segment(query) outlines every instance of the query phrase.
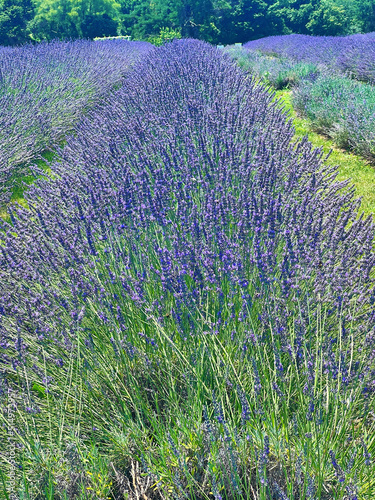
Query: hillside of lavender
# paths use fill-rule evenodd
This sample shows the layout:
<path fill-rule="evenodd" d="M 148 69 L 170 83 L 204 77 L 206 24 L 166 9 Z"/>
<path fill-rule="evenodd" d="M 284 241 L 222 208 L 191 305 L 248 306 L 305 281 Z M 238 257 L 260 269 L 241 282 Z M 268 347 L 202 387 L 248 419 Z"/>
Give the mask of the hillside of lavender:
<path fill-rule="evenodd" d="M 287 88 L 292 89 L 292 101 L 294 109 L 303 117 L 308 119 L 313 130 L 332 138 L 338 147 L 343 148 L 361 156 L 371 163 L 375 165 L 375 95 L 373 86 L 375 82 L 375 33 L 368 33 L 342 37 L 324 36 L 294 35 L 273 36 L 248 42 L 241 47 L 229 47 L 225 50 L 246 70 L 276 90 Z"/>
<path fill-rule="evenodd" d="M 267 87 L 238 66 L 231 56 L 204 42 L 185 38 L 156 48 L 127 45 L 127 51 L 107 40 L 105 49 L 132 61 L 118 85 L 108 89 L 106 96 L 80 114 L 71 134 L 66 133 L 46 171 L 24 193 L 28 208 L 12 203 L 0 223 L 0 498 L 38 499 L 151 499 L 358 500 L 375 498 L 375 411 L 375 258 L 373 247 L 375 228 L 372 217 L 364 217 L 352 184 L 337 181 L 337 168 L 305 139 L 295 141 L 292 123 Z M 57 47 L 46 44 L 43 51 Z"/>

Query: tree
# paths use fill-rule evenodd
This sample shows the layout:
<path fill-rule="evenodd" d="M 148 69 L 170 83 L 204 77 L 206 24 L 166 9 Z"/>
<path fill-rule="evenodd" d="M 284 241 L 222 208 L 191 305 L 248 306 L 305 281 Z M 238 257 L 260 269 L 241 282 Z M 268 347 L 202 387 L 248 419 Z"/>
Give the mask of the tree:
<path fill-rule="evenodd" d="M 117 29 L 118 23 L 113 19 L 106 13 L 102 14 L 91 14 L 87 15 L 81 25 L 82 33 L 84 38 L 88 38 L 92 39 L 96 37 L 115 36 L 117 35 Z"/>
<path fill-rule="evenodd" d="M 273 8 L 274 1 L 270 0 L 227 0 L 216 4 L 217 24 L 220 30 L 220 41 L 225 44 L 229 44 L 237 42 L 244 42 L 249 40 L 277 34 L 282 34 L 286 31 L 282 18 L 279 13 L 278 9 Z"/>
<path fill-rule="evenodd" d="M 277 0 L 271 8 L 276 10 L 285 23 L 286 28 L 289 32 L 316 35 L 344 35 L 353 33 L 364 32 L 375 30 L 375 0 Z"/>
<path fill-rule="evenodd" d="M 119 0 L 121 4 L 120 14 L 121 20 L 121 27 L 125 34 L 129 34 L 133 38 L 146 40 L 150 37 L 159 35 L 160 30 L 168 28 L 174 30 L 180 27 L 178 16 L 179 0 Z"/>
<path fill-rule="evenodd" d="M 306 26 L 309 21 L 311 16 L 316 9 L 317 8 L 318 0 L 291 0 L 285 3 L 279 11 L 280 16 L 284 19 L 287 29 L 290 32 L 294 33 L 309 34 L 309 30 Z"/>
<path fill-rule="evenodd" d="M 351 20 L 345 7 L 342 3 L 337 3 L 333 0 L 321 0 L 319 6 L 310 15 L 310 17 L 306 27 L 310 34 L 315 35 L 337 36 L 347 34 L 350 30 L 350 22 Z"/>
<path fill-rule="evenodd" d="M 24 43 L 30 40 L 27 30 L 27 23 L 33 18 L 34 12 L 33 4 L 31 0 L 4 0 L 0 13 L 0 45 L 15 45 Z"/>
<path fill-rule="evenodd" d="M 221 43 L 228 44 L 279 34 L 298 33 L 317 35 L 341 35 L 359 32 L 375 31 L 375 0 L 0 0 L 0 45 L 16 45 L 30 40 L 82 38 L 90 38 L 120 34 L 130 35 L 134 39 L 159 39 L 161 30 L 181 33 L 182 37 L 199 38 L 215 44 Z"/>
<path fill-rule="evenodd" d="M 212 0 L 180 0 L 180 2 L 176 2 L 179 22 L 181 28 L 182 36 L 193 38 L 202 39 L 212 43 L 216 43 L 218 35 L 220 32 L 215 23 L 215 9 Z"/>
<path fill-rule="evenodd" d="M 36 5 L 35 9 L 36 13 L 34 18 L 30 25 L 30 29 L 33 33 L 35 39 L 45 39 L 50 40 L 54 38 L 62 39 L 84 37 L 83 31 L 95 26 L 100 27 L 106 26 L 105 30 L 113 28 L 113 24 L 108 21 L 108 18 L 116 22 L 117 29 L 118 15 L 120 4 L 114 0 L 34 0 Z"/>
<path fill-rule="evenodd" d="M 29 24 L 29 29 L 34 40 L 38 41 L 45 40 L 76 38 L 80 35 L 73 20 L 71 14 L 71 4 L 69 0 L 35 0 L 35 15 L 33 19 Z"/>
<path fill-rule="evenodd" d="M 371 32 L 375 31 L 375 0 L 347 0 L 347 4 L 348 3 L 352 4 L 353 13 L 353 17 L 355 24 L 353 31 L 355 30 L 365 32 Z"/>
<path fill-rule="evenodd" d="M 156 46 L 160 46 L 175 39 L 180 39 L 181 37 L 181 33 L 179 30 L 175 30 L 167 28 L 162 28 L 160 31 L 159 35 L 157 35 L 149 37 L 148 41 L 154 45 Z"/>

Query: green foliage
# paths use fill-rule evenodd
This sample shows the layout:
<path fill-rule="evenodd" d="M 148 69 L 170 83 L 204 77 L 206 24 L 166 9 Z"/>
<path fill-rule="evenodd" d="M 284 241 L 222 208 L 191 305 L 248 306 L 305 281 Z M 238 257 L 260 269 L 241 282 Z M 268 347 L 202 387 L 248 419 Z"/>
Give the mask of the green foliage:
<path fill-rule="evenodd" d="M 49 40 L 58 38 L 61 39 L 102 36 L 107 34 L 111 35 L 116 34 L 118 13 L 120 6 L 115 0 L 34 0 L 35 4 L 35 16 L 29 24 L 29 28 L 35 40 L 39 41 L 43 39 Z"/>
<path fill-rule="evenodd" d="M 316 35 L 333 36 L 341 35 L 360 32 L 368 32 L 375 29 L 375 0 L 369 0 L 324 0 L 283 0 L 275 2 L 273 8 L 276 14 L 284 20 L 287 32 Z"/>
<path fill-rule="evenodd" d="M 183 36 L 205 40 L 211 43 L 216 43 L 219 35 L 219 30 L 217 26 L 217 14 L 213 0 L 179 0 L 178 15 L 179 26 L 181 26 Z"/>
<path fill-rule="evenodd" d="M 225 2 L 218 3 L 215 10 L 217 14 L 217 23 L 220 33 L 220 41 L 225 44 L 229 44 L 237 42 L 242 42 L 267 36 L 283 33 L 285 32 L 285 23 L 278 10 L 274 8 L 276 3 L 272 0 L 245 0 L 241 1 L 235 0 L 229 0 Z"/>
<path fill-rule="evenodd" d="M 375 0 L 136 0 L 0 0 L 0 45 L 17 45 L 31 39 L 35 41 L 84 37 L 91 38 L 103 36 L 128 35 L 133 39 L 154 40 L 159 43 L 162 29 L 178 33 L 183 37 L 202 39 L 214 44 L 230 44 L 247 41 L 273 35 L 292 33 L 299 33 L 317 35 L 340 35 L 361 32 L 375 31 Z"/>
<path fill-rule="evenodd" d="M 84 20 L 81 25 L 82 34 L 86 38 L 92 39 L 96 37 L 102 37 L 117 36 L 117 25 L 119 24 L 106 13 L 103 14 L 91 14 L 87 16 Z"/>
<path fill-rule="evenodd" d="M 177 38 L 181 38 L 181 30 L 174 30 L 170 28 L 161 28 L 158 35 L 154 35 L 149 37 L 148 41 L 157 47 L 161 47 L 159 46 L 162 45 L 167 42 L 171 42 L 173 40 Z"/>
<path fill-rule="evenodd" d="M 343 4 L 338 4 L 333 0 L 321 0 L 319 7 L 312 14 L 306 26 L 310 33 L 317 35 L 330 35 L 335 36 L 348 34 L 350 19 Z"/>
<path fill-rule="evenodd" d="M 167 42 L 169 42 L 175 39 L 180 39 L 181 37 L 181 31 L 179 30 L 174 30 L 167 27 L 168 28 L 161 28 L 159 35 L 149 37 L 148 41 L 154 45 L 156 46 L 160 46 Z"/>
<path fill-rule="evenodd" d="M 361 28 L 364 32 L 368 32 L 375 31 L 375 0 L 364 0 L 361 4 L 361 8 L 358 8 L 358 12 L 357 14 L 360 19 L 362 19 Z M 362 11 L 362 16 L 361 14 Z"/>
<path fill-rule="evenodd" d="M 4 0 L 0 10 L 0 45 L 16 45 L 24 43 L 30 40 L 26 28 L 29 21 L 33 18 L 34 12 L 33 4 L 31 0 Z"/>
<path fill-rule="evenodd" d="M 132 0 L 119 0 L 121 5 L 120 10 L 120 18 L 121 22 L 120 27 L 121 33 L 131 35 L 132 39 L 139 39 L 146 40 L 153 35 L 157 36 L 162 28 L 178 29 L 179 25 L 178 12 L 179 2 L 174 2 L 171 0 L 157 0 L 149 1 L 141 0 L 136 2 Z"/>

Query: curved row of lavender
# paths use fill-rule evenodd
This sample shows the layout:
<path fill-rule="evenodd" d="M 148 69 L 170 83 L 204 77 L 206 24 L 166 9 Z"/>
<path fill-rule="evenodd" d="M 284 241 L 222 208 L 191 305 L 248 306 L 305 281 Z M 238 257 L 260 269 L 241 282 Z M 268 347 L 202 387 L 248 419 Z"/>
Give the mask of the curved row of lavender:
<path fill-rule="evenodd" d="M 129 335 L 134 321 L 146 337 L 145 358 L 156 368 L 162 362 L 153 338 L 158 327 L 188 345 L 198 345 L 201 335 L 219 335 L 231 325 L 236 335 L 245 334 L 250 349 L 250 336 L 266 351 L 275 352 L 279 387 L 283 387 L 282 360 L 286 375 L 289 365 L 297 364 L 302 378 L 308 366 L 307 393 L 314 392 L 315 362 L 321 361 L 325 378 L 342 376 L 342 390 L 361 386 L 361 398 L 373 398 L 374 344 L 374 255 L 372 248 L 375 227 L 370 219 L 357 218 L 361 206 L 348 184 L 335 182 L 336 172 L 307 141 L 292 143 L 293 128 L 268 91 L 244 74 L 228 57 L 209 45 L 199 41 L 181 40 L 156 49 L 144 57 L 110 101 L 87 114 L 59 152 L 59 160 L 51 164 L 53 179 L 38 179 L 25 195 L 30 209 L 9 208 L 11 222 L 1 224 L 0 299 L 1 366 L 8 385 L 17 388 L 15 373 L 24 392 L 23 401 L 18 407 L 24 418 L 35 410 L 33 400 L 28 401 L 27 385 L 35 381 L 53 392 L 60 392 L 55 380 L 56 373 L 66 374 L 70 356 L 91 357 L 97 345 L 110 366 L 115 366 L 120 351 L 134 354 L 136 338 Z M 316 319 L 319 311 L 325 310 L 320 346 L 316 346 Z M 358 351 L 365 353 L 366 364 L 355 363 Z M 168 327 L 169 317 L 175 322 L 177 331 Z M 315 412 L 312 398 L 308 411 Z M 301 346 L 308 345 L 308 357 Z"/>
<path fill-rule="evenodd" d="M 139 57 L 151 49 L 152 45 L 145 42 L 130 42 L 122 40 L 96 42 L 80 40 L 72 42 L 61 42 L 57 41 L 13 48 L 0 47 L 0 143 L 0 203 L 8 202 L 10 193 L 9 179 L 13 176 L 18 165 L 17 176 L 21 174 L 20 167 L 34 158 L 45 149 L 52 146 L 62 139 L 82 115 L 85 110 L 107 94 L 110 89 L 121 82 L 124 75 Z"/>
<path fill-rule="evenodd" d="M 274 36 L 248 42 L 243 47 L 253 51 L 258 50 L 266 54 L 275 54 L 285 57 L 314 64 L 321 64 L 342 72 L 349 74 L 355 78 L 373 83 L 375 83 L 375 34 L 373 33 L 350 35 L 345 37 L 323 36 L 314 36 L 297 34 Z"/>
<path fill-rule="evenodd" d="M 275 88 L 293 87 L 293 103 L 301 114 L 309 119 L 314 130 L 324 133 L 332 138 L 339 147 L 343 147 L 363 156 L 372 163 L 374 162 L 374 95 L 371 83 L 375 83 L 375 37 L 373 33 L 343 37 L 315 37 L 304 35 L 290 35 L 278 37 L 270 37 L 245 44 L 244 58 L 240 51 L 237 56 L 239 62 L 248 67 L 250 71 L 256 74 Z M 281 57 L 264 57 L 268 54 L 276 54 Z M 235 58 L 236 52 L 232 51 Z"/>

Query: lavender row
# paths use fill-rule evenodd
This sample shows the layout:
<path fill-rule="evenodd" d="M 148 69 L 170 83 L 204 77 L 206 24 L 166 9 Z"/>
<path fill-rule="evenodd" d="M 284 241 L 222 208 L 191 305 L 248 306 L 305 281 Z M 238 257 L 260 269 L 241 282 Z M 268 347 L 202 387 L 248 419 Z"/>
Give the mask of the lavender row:
<path fill-rule="evenodd" d="M 66 133 L 70 131 L 85 110 L 107 94 L 110 89 L 119 84 L 126 73 L 142 54 L 146 53 L 152 46 L 146 42 L 108 41 L 93 42 L 80 40 L 73 42 L 55 42 L 24 46 L 16 48 L 0 48 L 0 140 L 1 144 L 0 157 L 0 181 L 1 193 L 0 202 L 4 203 L 9 200 L 10 190 L 10 179 L 16 175 L 21 175 L 26 164 L 44 150 L 62 140 Z"/>
<path fill-rule="evenodd" d="M 289 57 L 271 57 L 257 51 L 247 50 L 240 47 L 230 46 L 224 49 L 237 63 L 241 68 L 259 78 L 266 84 L 277 90 L 294 87 L 304 80 L 314 81 L 321 72 L 320 66 L 309 62 L 297 61 Z"/>
<path fill-rule="evenodd" d="M 238 54 L 234 51 L 234 55 L 240 64 L 247 66 L 249 70 L 276 89 L 293 86 L 293 103 L 301 115 L 309 119 L 314 129 L 331 137 L 338 146 L 353 151 L 373 163 L 375 158 L 374 141 L 374 115 L 375 107 L 373 87 L 355 79 L 372 83 L 375 75 L 375 35 L 371 33 L 366 35 L 354 35 L 346 37 L 313 37 L 305 35 L 291 35 L 280 37 L 271 37 L 246 44 L 247 48 Z"/>
<path fill-rule="evenodd" d="M 350 76 L 362 81 L 371 83 L 373 86 L 375 83 L 375 37 L 367 39 L 361 39 L 351 46 L 350 46 L 338 57 L 337 64 L 341 70 Z"/>
<path fill-rule="evenodd" d="M 54 370 L 65 369 L 70 358 L 100 342 L 102 354 L 111 360 L 121 344 L 133 352 L 125 337 L 131 328 L 140 328 L 149 353 L 156 350 L 153 326 L 171 338 L 180 337 L 187 345 L 205 334 L 220 335 L 235 318 L 236 328 L 262 334 L 261 344 L 287 365 L 297 366 L 302 378 L 317 348 L 327 377 L 344 376 L 343 386 L 354 390 L 360 376 L 363 400 L 374 396 L 374 255 L 372 249 L 374 226 L 370 219 L 357 218 L 361 206 L 348 183 L 335 181 L 337 169 L 329 165 L 307 140 L 293 144 L 293 127 L 266 89 L 242 72 L 225 54 L 203 42 L 184 40 L 163 46 L 143 58 L 112 98 L 83 117 L 75 132 L 58 152 L 60 160 L 51 164 L 52 179 L 38 179 L 25 195 L 30 209 L 9 208 L 10 222 L 2 223 L 0 278 L 2 285 L 0 305 L 1 361 L 8 385 L 13 385 L 15 369 L 21 382 L 25 374 L 52 391 Z M 321 307 L 327 310 L 318 348 L 314 319 Z M 313 390 L 315 374 L 310 375 L 306 390 Z M 362 367 L 356 358 L 360 350 L 366 354 Z M 175 321 L 176 329 L 168 329 L 169 316 Z"/>
<path fill-rule="evenodd" d="M 375 36 L 373 32 L 366 34 L 362 34 L 350 35 L 345 37 L 323 36 L 314 36 L 294 34 L 290 35 L 274 36 L 249 42 L 244 44 L 244 48 L 253 51 L 259 51 L 265 54 L 281 57 L 291 58 L 297 61 L 326 66 L 339 72 L 343 72 L 349 74 L 355 78 L 373 83 L 375 82 L 375 64 L 374 60 L 375 42 Z"/>
<path fill-rule="evenodd" d="M 58 162 L 51 166 L 55 180 L 39 180 L 26 196 L 30 209 L 11 210 L 12 224 L 3 223 L 4 237 L 2 252 L 3 314 L 12 316 L 17 309 L 18 322 L 38 320 L 32 331 L 40 331 L 54 321 L 62 299 L 50 283 L 51 273 L 57 281 L 65 282 L 67 268 L 71 290 L 63 308 L 73 316 L 79 313 L 75 293 L 95 297 L 99 286 L 95 279 L 96 255 L 110 267 L 103 283 L 124 279 L 124 289 L 141 299 L 145 279 L 159 281 L 164 289 L 187 299 L 193 293 L 186 290 L 186 279 L 193 278 L 200 301 L 206 287 L 220 287 L 223 278 L 248 286 L 248 272 L 257 269 L 259 283 L 277 288 L 282 303 L 307 284 L 328 300 L 338 294 L 343 304 L 356 297 L 361 307 L 368 302 L 374 258 L 372 251 L 373 226 L 370 221 L 356 220 L 360 203 L 353 198 L 353 189 L 341 191 L 347 183 L 334 183 L 337 170 L 322 163 L 321 155 L 306 142 L 292 145 L 293 129 L 266 91 L 245 76 L 213 48 L 199 42 L 183 41 L 158 50 L 158 57 L 153 54 L 127 79 L 110 104 L 101 107 L 82 121 L 76 136 L 69 137 Z M 119 252 L 129 264 L 127 276 L 119 277 L 111 268 L 112 256 Z M 111 303 L 109 289 L 103 295 Z M 26 282 L 29 293 L 21 293 Z M 11 337 L 12 327 L 3 333 Z M 52 331 L 61 330 L 57 322 Z M 39 297 L 36 308 L 34 294 Z"/>
<path fill-rule="evenodd" d="M 293 91 L 292 101 L 295 108 L 300 114 L 308 118 L 315 130 L 331 137 L 338 146 L 352 151 L 364 157 L 371 162 L 375 163 L 375 96 L 372 86 L 340 76 L 330 76 L 322 75 L 313 82 L 304 79 Z"/>

